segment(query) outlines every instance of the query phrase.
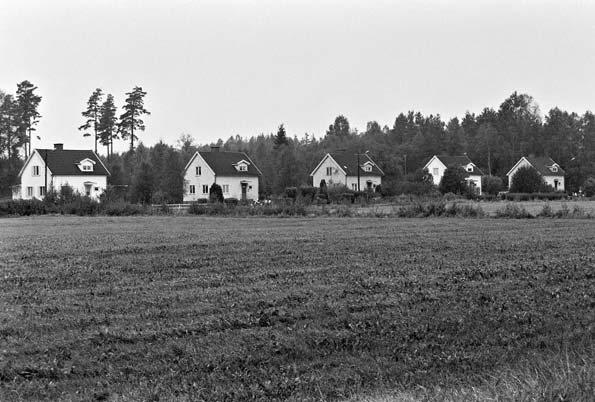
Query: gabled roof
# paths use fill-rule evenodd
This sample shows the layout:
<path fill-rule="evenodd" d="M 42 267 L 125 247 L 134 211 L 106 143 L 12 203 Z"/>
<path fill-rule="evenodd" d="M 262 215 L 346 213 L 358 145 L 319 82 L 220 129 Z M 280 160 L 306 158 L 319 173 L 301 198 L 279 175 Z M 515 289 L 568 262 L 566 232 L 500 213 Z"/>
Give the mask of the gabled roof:
<path fill-rule="evenodd" d="M 46 160 L 48 168 L 53 176 L 93 176 L 102 175 L 106 176 L 110 175 L 109 171 L 95 152 L 91 150 L 35 149 L 26 162 L 18 176 L 21 176 L 23 171 L 34 153 L 38 154 L 42 160 Z M 82 171 L 79 167 L 79 163 L 85 159 L 90 159 L 94 164 L 93 171 Z"/>
<path fill-rule="evenodd" d="M 547 176 L 564 176 L 565 172 L 558 164 L 548 157 L 537 157 L 531 156 L 527 157 L 523 156 L 508 172 L 506 175 L 509 176 L 517 167 L 523 160 L 527 162 L 542 175 Z M 554 172 L 550 169 L 555 165 L 557 168 L 557 172 Z"/>
<path fill-rule="evenodd" d="M 474 172 L 467 172 L 474 175 L 484 175 L 483 171 L 475 164 L 469 159 L 467 155 L 447 156 L 449 155 L 435 155 L 425 164 L 424 169 L 435 157 L 448 168 L 454 166 L 461 167 L 465 167 L 470 164 L 472 164 L 474 168 Z"/>
<path fill-rule="evenodd" d="M 213 171 L 216 176 L 262 176 L 261 172 L 248 156 L 243 152 L 233 152 L 217 151 L 213 152 L 197 152 L 190 160 L 186 166 L 185 172 L 196 157 L 199 154 L 202 158 L 209 166 Z M 248 167 L 246 171 L 239 171 L 236 166 L 241 161 L 248 162 Z"/>
<path fill-rule="evenodd" d="M 348 176 L 357 176 L 357 164 L 358 160 L 357 155 L 346 153 L 328 153 L 321 161 L 312 172 L 311 177 L 316 172 L 325 159 L 329 157 L 333 159 L 345 173 Z M 384 176 L 385 174 L 367 154 L 360 154 L 359 162 L 360 164 L 360 176 Z M 372 171 L 368 172 L 363 169 L 364 164 L 370 164 L 372 167 Z"/>

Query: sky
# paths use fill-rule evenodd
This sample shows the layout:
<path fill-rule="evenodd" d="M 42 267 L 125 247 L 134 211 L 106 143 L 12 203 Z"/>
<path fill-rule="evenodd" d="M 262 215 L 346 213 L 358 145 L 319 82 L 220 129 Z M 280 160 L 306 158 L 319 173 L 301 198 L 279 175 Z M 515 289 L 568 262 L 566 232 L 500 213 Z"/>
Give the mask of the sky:
<path fill-rule="evenodd" d="M 277 1 L 101 0 L 90 1 L 42 0 L 0 0 L 0 90 L 14 94 L 17 83 L 27 79 L 36 85 L 42 98 L 39 111 L 42 115 L 32 147 L 48 147 L 59 141 L 69 149 L 92 148 L 92 140 L 76 129 L 84 122 L 81 113 L 95 87 L 114 95 L 120 113 L 126 92 L 139 85 L 146 91 L 145 106 L 152 114 L 145 117 L 146 131 L 139 134 L 140 140 L 149 146 L 160 140 L 173 145 L 182 133 L 191 135 L 201 144 L 240 135 L 245 137 L 276 132 L 282 122 L 290 135 L 322 137 L 337 115 L 346 115 L 352 127 L 364 132 L 368 120 L 392 127 L 397 114 L 411 110 L 440 115 L 446 120 L 489 107 L 495 108 L 514 91 L 531 94 L 544 114 L 555 106 L 581 114 L 595 107 L 595 1 L 375 1 L 331 0 Z M 125 150 L 127 145 L 119 140 L 116 149 Z"/>

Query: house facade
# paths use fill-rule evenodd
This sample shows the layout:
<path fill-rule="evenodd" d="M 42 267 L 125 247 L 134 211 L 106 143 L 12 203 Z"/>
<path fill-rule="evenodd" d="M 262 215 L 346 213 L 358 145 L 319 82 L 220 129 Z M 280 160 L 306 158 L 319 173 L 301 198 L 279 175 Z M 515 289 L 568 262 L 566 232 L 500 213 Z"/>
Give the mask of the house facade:
<path fill-rule="evenodd" d="M 564 179 L 565 172 L 558 164 L 548 157 L 530 157 L 522 157 L 507 174 L 508 180 L 508 188 L 510 189 L 512 183 L 512 179 L 517 170 L 522 167 L 526 167 L 528 166 L 534 168 L 543 178 L 545 182 L 557 191 L 565 191 L 565 177 Z"/>
<path fill-rule="evenodd" d="M 221 186 L 224 198 L 234 198 L 240 200 L 258 200 L 259 192 L 259 178 L 263 175 L 259 169 L 244 152 L 221 152 L 218 147 L 212 147 L 210 152 L 196 152 L 185 167 L 184 172 L 184 202 L 192 202 L 201 199 L 208 199 L 211 185 L 215 183 Z"/>
<path fill-rule="evenodd" d="M 434 155 L 426 164 L 424 168 L 431 174 L 434 185 L 439 185 L 447 168 L 452 166 L 461 167 L 467 172 L 466 180 L 469 185 L 477 189 L 480 195 L 482 195 L 481 178 L 484 174 L 466 155 L 456 156 L 440 156 Z"/>
<path fill-rule="evenodd" d="M 59 192 L 62 186 L 70 186 L 75 192 L 96 199 L 104 192 L 107 186 L 107 177 L 110 173 L 97 154 L 91 150 L 64 150 L 62 144 L 55 144 L 53 149 L 34 149 L 19 173 L 20 185 L 13 187 L 13 199 L 43 199 L 48 191 L 53 190 Z"/>
<path fill-rule="evenodd" d="M 323 181 L 327 186 L 344 185 L 350 189 L 356 191 L 362 191 L 366 190 L 373 191 L 377 186 L 381 185 L 384 173 L 370 157 L 366 154 L 361 154 L 358 161 L 357 155 L 349 155 L 345 153 L 327 153 L 316 167 L 310 174 L 313 181 L 313 186 L 319 187 Z"/>

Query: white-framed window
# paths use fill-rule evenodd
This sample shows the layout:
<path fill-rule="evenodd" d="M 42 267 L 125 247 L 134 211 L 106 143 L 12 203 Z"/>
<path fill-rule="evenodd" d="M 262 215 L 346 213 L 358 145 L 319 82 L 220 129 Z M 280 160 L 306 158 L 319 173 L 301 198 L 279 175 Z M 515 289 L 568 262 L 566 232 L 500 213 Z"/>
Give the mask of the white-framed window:
<path fill-rule="evenodd" d="M 202 185 L 202 193 L 204 194 L 208 194 L 209 190 L 209 189 L 208 185 Z"/>
<path fill-rule="evenodd" d="M 41 196 L 45 196 L 46 192 L 45 191 L 45 186 L 40 186 L 39 189 L 39 195 Z"/>
<path fill-rule="evenodd" d="M 242 164 L 238 166 L 240 172 L 241 171 L 247 171 L 248 169 L 247 165 L 243 164 Z"/>
<path fill-rule="evenodd" d="M 439 174 L 439 169 L 437 168 L 433 168 L 433 174 L 434 176 L 438 176 Z"/>
<path fill-rule="evenodd" d="M 327 176 L 331 176 L 332 174 L 333 168 L 331 167 L 327 167 L 326 170 L 326 174 Z"/>
<path fill-rule="evenodd" d="M 229 185 L 225 184 L 223 185 L 222 186 L 222 192 L 225 194 L 229 193 Z"/>
<path fill-rule="evenodd" d="M 373 171 L 372 170 L 372 166 L 371 165 L 368 165 L 364 166 L 364 171 L 369 172 Z"/>
<path fill-rule="evenodd" d="M 190 185 L 189 188 L 189 192 L 190 194 L 194 194 L 196 193 L 196 189 L 195 185 Z"/>
<path fill-rule="evenodd" d="M 196 166 L 195 168 L 196 176 L 200 176 L 201 174 L 201 166 Z"/>
<path fill-rule="evenodd" d="M 35 176 L 39 176 L 40 174 L 40 167 L 37 165 L 33 166 L 32 167 L 32 175 Z"/>
<path fill-rule="evenodd" d="M 93 170 L 93 166 L 90 164 L 83 164 L 82 167 L 82 171 L 86 171 L 88 172 Z"/>
<path fill-rule="evenodd" d="M 352 190 L 357 191 L 357 183 L 352 183 Z"/>
<path fill-rule="evenodd" d="M 34 190 L 32 186 L 28 186 L 27 189 L 27 195 L 28 197 L 32 197 L 33 195 Z"/>
<path fill-rule="evenodd" d="M 552 166 L 551 169 L 552 172 L 557 172 L 558 170 L 557 166 Z"/>

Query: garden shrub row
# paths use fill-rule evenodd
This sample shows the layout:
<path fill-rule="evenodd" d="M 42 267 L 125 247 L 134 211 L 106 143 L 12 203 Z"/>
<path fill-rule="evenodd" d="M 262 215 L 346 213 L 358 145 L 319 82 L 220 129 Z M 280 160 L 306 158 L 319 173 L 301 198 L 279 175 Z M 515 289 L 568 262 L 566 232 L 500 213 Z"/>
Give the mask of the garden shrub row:
<path fill-rule="evenodd" d="M 562 192 L 549 192 L 547 193 L 507 193 L 503 195 L 503 199 L 509 201 L 519 201 L 542 200 L 559 200 L 566 199 L 567 195 Z"/>

